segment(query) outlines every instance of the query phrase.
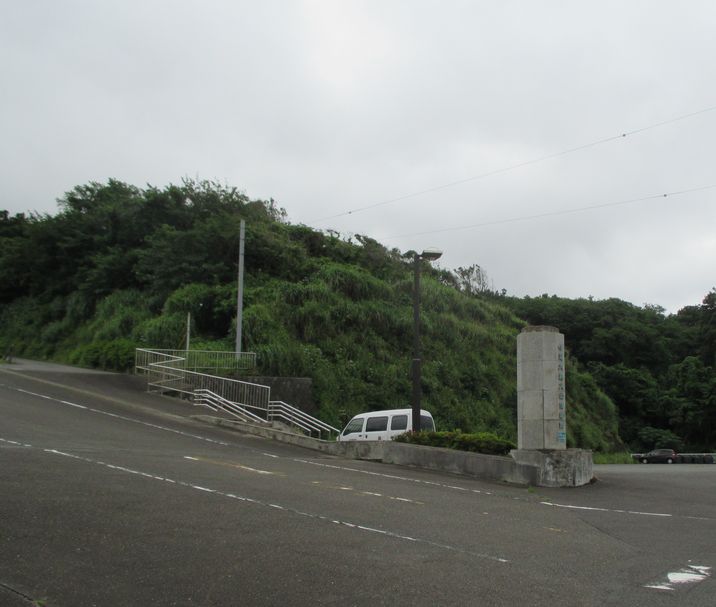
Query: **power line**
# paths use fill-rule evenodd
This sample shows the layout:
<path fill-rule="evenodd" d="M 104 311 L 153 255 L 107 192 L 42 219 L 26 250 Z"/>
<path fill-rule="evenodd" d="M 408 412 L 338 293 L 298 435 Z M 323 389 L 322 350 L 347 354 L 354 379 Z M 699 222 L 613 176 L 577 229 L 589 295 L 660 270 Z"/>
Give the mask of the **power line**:
<path fill-rule="evenodd" d="M 571 214 L 604 208 L 632 204 L 646 201 L 678 196 L 687 194 L 716 188 L 716 184 L 710 184 L 705 186 L 630 199 L 622 200 L 614 202 L 604 203 L 570 209 L 566 209 L 516 217 L 460 226 L 392 236 L 381 239 L 386 241 L 409 237 L 435 234 L 440 233 L 461 231 L 483 227 L 499 225 L 549 217 Z"/>
<path fill-rule="evenodd" d="M 716 110 L 715 105 L 643 127 L 600 139 L 591 142 L 550 154 L 528 160 L 476 175 L 407 194 L 329 216 L 310 222 L 310 226 L 330 220 L 358 213 L 441 190 L 465 183 L 482 179 L 513 170 L 542 162 L 613 141 L 690 118 L 702 114 Z"/>

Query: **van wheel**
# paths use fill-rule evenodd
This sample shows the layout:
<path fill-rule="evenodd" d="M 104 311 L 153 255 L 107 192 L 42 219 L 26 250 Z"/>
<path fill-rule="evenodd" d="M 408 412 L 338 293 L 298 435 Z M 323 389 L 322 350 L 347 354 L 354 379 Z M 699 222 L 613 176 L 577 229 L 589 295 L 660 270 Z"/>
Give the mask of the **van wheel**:
<path fill-rule="evenodd" d="M 667 464 L 672 464 L 673 462 L 674 461 L 670 458 L 667 459 Z"/>

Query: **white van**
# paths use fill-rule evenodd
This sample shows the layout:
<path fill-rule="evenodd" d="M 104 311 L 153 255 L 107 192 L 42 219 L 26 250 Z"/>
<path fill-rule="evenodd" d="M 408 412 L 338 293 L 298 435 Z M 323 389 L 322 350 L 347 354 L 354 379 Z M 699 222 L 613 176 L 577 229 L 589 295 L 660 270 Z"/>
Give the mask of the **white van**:
<path fill-rule="evenodd" d="M 338 441 L 363 441 L 390 440 L 396 436 L 412 430 L 412 409 L 406 408 L 362 413 L 352 418 L 338 437 Z M 432 416 L 427 410 L 421 410 L 421 431 L 435 431 L 435 424 Z"/>

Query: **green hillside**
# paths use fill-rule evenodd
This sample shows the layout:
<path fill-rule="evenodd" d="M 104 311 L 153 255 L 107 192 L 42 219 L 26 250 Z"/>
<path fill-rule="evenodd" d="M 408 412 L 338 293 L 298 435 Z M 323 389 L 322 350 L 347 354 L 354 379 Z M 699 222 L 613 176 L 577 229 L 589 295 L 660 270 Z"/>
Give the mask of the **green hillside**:
<path fill-rule="evenodd" d="M 0 215 L 0 348 L 3 352 L 118 370 L 131 369 L 135 347 L 183 347 L 187 311 L 193 315 L 192 348 L 233 349 L 239 222 L 246 219 L 243 349 L 258 353 L 259 374 L 311 377 L 320 417 L 335 425 L 362 410 L 409 405 L 412 338 L 412 252 L 391 251 L 365 235 L 348 240 L 289 222 L 272 201 L 251 200 L 237 190 L 211 183 L 187 181 L 180 186 L 141 189 L 112 180 L 77 187 L 60 200 L 57 215 Z M 432 411 L 440 429 L 488 430 L 514 440 L 516 432 L 515 339 L 526 319 L 564 326 L 559 314 L 544 319 L 515 300 L 474 288 L 469 269 L 450 272 L 425 266 L 422 283 L 423 405 Z M 581 350 L 568 361 L 569 445 L 606 451 L 624 448 L 619 433 L 619 415 L 612 399 L 620 397 L 591 358 L 583 358 Z M 568 349 L 583 342 L 572 335 L 571 324 L 566 332 Z"/>

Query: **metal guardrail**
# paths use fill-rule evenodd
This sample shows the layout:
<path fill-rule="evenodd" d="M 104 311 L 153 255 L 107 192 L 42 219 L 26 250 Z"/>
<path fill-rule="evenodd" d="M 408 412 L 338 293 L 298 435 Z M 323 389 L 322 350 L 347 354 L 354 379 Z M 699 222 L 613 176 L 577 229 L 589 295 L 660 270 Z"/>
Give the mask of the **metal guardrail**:
<path fill-rule="evenodd" d="M 197 364 L 203 364 L 215 369 L 222 361 L 226 364 L 229 359 L 226 354 L 236 357 L 242 354 L 219 352 L 199 352 L 203 357 L 194 357 L 189 350 L 189 359 L 185 358 L 186 352 L 179 350 L 159 350 L 137 349 L 135 365 L 137 372 L 147 375 L 148 391 L 175 392 L 192 396 L 196 390 L 208 390 L 231 402 L 244 406 L 267 410 L 270 396 L 270 388 L 263 385 L 208 374 L 195 370 Z M 218 355 L 213 362 L 207 355 Z M 227 365 L 223 369 L 234 368 Z"/>
<path fill-rule="evenodd" d="M 256 367 L 256 353 L 250 352 L 244 352 L 238 353 L 230 351 L 187 350 L 165 349 L 149 349 L 137 348 L 136 353 L 136 360 L 138 367 L 143 361 L 156 362 L 158 357 L 163 356 L 176 360 L 183 360 L 183 369 L 198 372 L 212 371 L 217 374 L 221 371 L 249 370 Z"/>
<path fill-rule="evenodd" d="M 206 406 L 215 411 L 221 410 L 252 423 L 268 423 L 276 421 L 288 424 L 312 436 L 315 431 L 320 439 L 323 434 L 339 434 L 340 430 L 282 401 L 271 401 L 269 386 L 202 373 L 201 370 L 230 370 L 253 368 L 256 360 L 254 353 L 170 350 L 162 349 L 156 350 L 137 348 L 135 359 L 136 373 L 147 375 L 147 390 L 163 393 L 170 392 L 187 395 L 198 405 Z"/>
<path fill-rule="evenodd" d="M 148 391 L 152 391 L 152 387 L 161 392 L 176 389 L 181 392 L 184 374 L 182 367 L 183 358 L 161 351 L 154 351 L 143 349 L 136 349 L 135 354 L 135 371 L 139 374 L 147 374 Z"/>
<path fill-rule="evenodd" d="M 267 419 L 271 421 L 280 421 L 299 428 L 311 435 L 315 431 L 320 439 L 322 433 L 326 432 L 329 438 L 332 433 L 339 434 L 340 430 L 309 415 L 297 408 L 282 401 L 270 401 L 268 408 Z"/>
<path fill-rule="evenodd" d="M 677 459 L 676 463 L 695 463 L 712 464 L 716 463 L 716 454 L 712 453 L 677 453 Z"/>

